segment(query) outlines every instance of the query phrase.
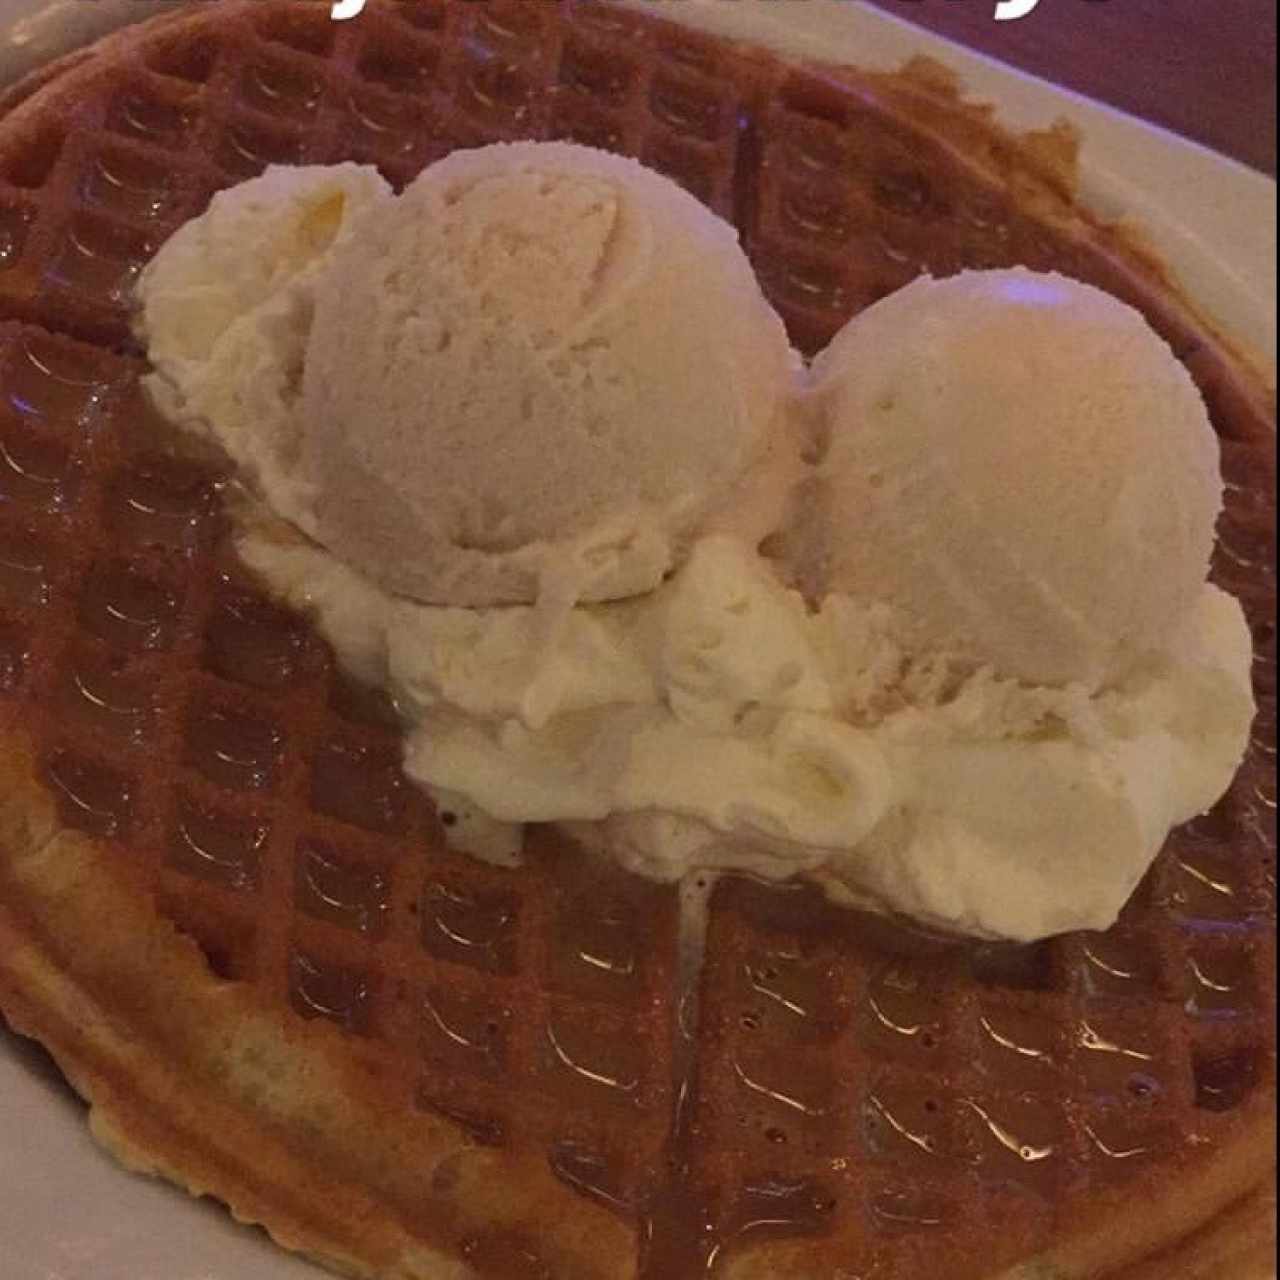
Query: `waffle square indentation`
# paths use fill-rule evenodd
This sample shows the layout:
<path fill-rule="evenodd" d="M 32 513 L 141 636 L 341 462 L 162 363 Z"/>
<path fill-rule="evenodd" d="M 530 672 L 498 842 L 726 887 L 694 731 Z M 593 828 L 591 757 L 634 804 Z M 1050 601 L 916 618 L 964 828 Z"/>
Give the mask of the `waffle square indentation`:
<path fill-rule="evenodd" d="M 316 751 L 312 775 L 311 803 L 313 810 L 372 832 L 389 835 L 402 834 L 407 829 L 409 796 L 408 787 L 395 752 L 336 736 L 321 744 Z"/>
<path fill-rule="evenodd" d="M 118 307 L 130 297 L 143 267 L 154 253 L 155 243 L 147 235 L 105 218 L 85 214 L 75 218 L 66 229 L 60 247 L 55 253 L 46 273 L 50 283 L 74 293 L 78 299 Z"/>
<path fill-rule="evenodd" d="M 285 740 L 284 730 L 272 720 L 213 704 L 197 705 L 188 715 L 185 734 L 184 760 L 216 785 L 235 790 L 270 790 L 275 783 Z"/>
<path fill-rule="evenodd" d="M 442 1074 L 499 1079 L 507 1069 L 508 1039 L 513 1023 L 512 1011 L 482 992 L 473 992 L 458 984 L 432 984 L 422 997 L 420 1045 L 423 1058 Z"/>
<path fill-rule="evenodd" d="M 136 664 L 116 653 L 104 653 L 99 645 L 76 645 L 68 654 L 52 696 L 52 708 L 78 736 L 92 735 L 111 746 L 134 748 L 148 741 L 154 731 L 156 720 L 157 692 L 154 671 L 145 664 Z"/>
<path fill-rule="evenodd" d="M 204 657 L 207 667 L 216 674 L 228 680 L 267 690 L 283 690 L 303 679 L 309 647 L 305 625 L 300 618 L 255 595 L 233 589 L 221 592 L 211 613 L 206 629 Z"/>
<path fill-rule="evenodd" d="M 388 34 L 367 40 L 357 62 L 358 74 L 367 81 L 402 94 L 425 94 L 430 91 L 440 60 L 440 49 L 434 42 L 415 39 L 411 37 L 394 39 Z"/>
<path fill-rule="evenodd" d="M 314 69 L 302 62 L 265 53 L 246 62 L 238 82 L 240 102 L 253 109 L 271 115 L 306 122 L 315 118 L 324 95 L 324 82 Z"/>
<path fill-rule="evenodd" d="M 307 1019 L 321 1018 L 332 1022 L 348 1032 L 365 1035 L 369 1032 L 372 1013 L 373 983 L 371 975 L 361 970 L 294 948 L 289 957 L 289 996 L 293 1009 Z"/>
<path fill-rule="evenodd" d="M 103 146 L 87 159 L 80 181 L 80 194 L 86 203 L 103 212 L 141 220 L 159 219 L 173 214 L 179 195 L 172 167 L 167 166 L 151 153 L 118 146 Z"/>
<path fill-rule="evenodd" d="M 179 800 L 168 842 L 168 861 L 175 869 L 230 890 L 252 893 L 261 882 L 261 862 L 271 829 L 266 821 L 229 813 L 186 797 Z"/>
<path fill-rule="evenodd" d="M 130 833 L 137 781 L 127 774 L 99 760 L 72 750 L 62 750 L 55 753 L 47 762 L 46 775 L 52 784 L 62 818 L 67 825 L 97 837 L 124 838 Z"/>
<path fill-rule="evenodd" d="M 431 955 L 478 970 L 500 974 L 512 974 L 516 971 L 519 900 L 512 893 L 475 889 L 441 879 L 432 879 L 425 885 L 419 910 L 422 944 Z"/>
<path fill-rule="evenodd" d="M 322 920 L 374 940 L 385 937 L 391 906 L 391 884 L 388 872 L 366 858 L 322 840 L 306 837 L 299 841 L 296 852 L 294 898 L 296 908 L 318 920 Z"/>
<path fill-rule="evenodd" d="M 139 82 L 125 87 L 117 96 L 108 111 L 107 118 L 108 127 L 124 135 L 153 145 L 170 149 L 189 145 L 198 114 L 190 101 L 171 95 L 164 95 Z"/>
<path fill-rule="evenodd" d="M 229 121 L 224 128 L 217 150 L 217 161 L 238 181 L 257 176 L 272 164 L 295 165 L 303 163 L 305 156 L 305 142 L 301 136 L 286 129 L 271 127 L 242 118 Z"/>
<path fill-rule="evenodd" d="M 80 624 L 89 633 L 113 648 L 125 652 L 169 649 L 174 642 L 182 600 L 181 589 L 175 584 L 156 580 L 124 561 L 113 561 L 95 567 L 87 574 L 80 605 Z"/>
<path fill-rule="evenodd" d="M 15 507 L 36 511 L 64 511 L 74 507 L 83 471 L 67 438 L 44 430 L 36 419 L 22 422 L 0 410 L 0 501 L 12 503 Z"/>

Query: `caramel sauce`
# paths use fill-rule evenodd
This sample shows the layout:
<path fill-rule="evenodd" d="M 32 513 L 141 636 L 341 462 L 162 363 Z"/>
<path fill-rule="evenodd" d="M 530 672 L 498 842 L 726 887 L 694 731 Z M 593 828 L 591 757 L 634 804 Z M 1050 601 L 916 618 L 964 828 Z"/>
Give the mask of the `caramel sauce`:
<path fill-rule="evenodd" d="M 1134 936 L 1120 926 L 1104 933 L 1085 933 L 1080 936 L 1079 984 L 1086 995 L 1094 997 L 1114 997 L 1132 999 L 1153 999 L 1158 997 L 1160 980 L 1158 962 L 1143 938 Z"/>
<path fill-rule="evenodd" d="M 109 488 L 106 500 L 106 518 L 119 546 L 142 549 L 154 547 L 192 553 L 207 543 L 215 525 L 215 485 L 209 469 L 189 460 L 157 454 L 134 459 L 117 473 Z"/>
<path fill-rule="evenodd" d="M 180 803 L 169 845 L 169 862 L 176 868 L 226 888 L 238 891 L 254 891 L 260 883 L 261 857 L 269 835 L 269 825 L 232 817 L 205 806 L 188 801 Z"/>
<path fill-rule="evenodd" d="M 1087 1086 L 1093 1094 L 1149 1098 L 1160 1090 L 1162 1078 L 1168 1067 L 1163 1046 L 1150 1034 L 1136 1028 L 1129 1007 L 1093 1006 L 1081 1017 L 1074 1031 L 1076 1059 Z"/>
<path fill-rule="evenodd" d="M 352 90 L 348 101 L 354 144 L 357 149 L 373 155 L 403 156 L 416 150 L 419 145 L 419 129 L 420 113 L 417 104 L 410 105 L 399 99 L 387 99 L 368 91 Z"/>
<path fill-rule="evenodd" d="M 70 657 L 54 697 L 55 710 L 71 725 L 100 734 L 123 745 L 136 745 L 146 741 L 154 725 L 158 694 L 152 681 L 111 657 L 87 649 Z"/>
<path fill-rule="evenodd" d="M 172 213 L 176 200 L 176 194 L 170 173 L 155 161 L 121 149 L 104 149 L 91 160 L 81 181 L 81 192 L 86 202 L 105 211 L 121 214 L 130 218 L 157 219 Z"/>
<path fill-rule="evenodd" d="M 921 974 L 905 967 L 893 966 L 875 974 L 869 983 L 862 1020 L 862 1039 L 871 1052 L 926 1070 L 936 1063 L 945 1037 L 942 1004 L 930 991 Z"/>
<path fill-rule="evenodd" d="M 515 968 L 516 900 L 509 895 L 498 893 L 487 894 L 465 890 L 435 879 L 427 883 L 420 908 L 422 941 L 427 951 L 441 958 L 454 961 L 476 969 L 510 974 Z"/>
<path fill-rule="evenodd" d="M 389 835 L 403 833 L 407 825 L 408 785 L 395 758 L 367 746 L 336 738 L 321 745 L 316 754 L 312 778 L 312 804 L 315 809 L 367 830 Z"/>
<path fill-rule="evenodd" d="M 61 426 L 79 426 L 88 422 L 98 413 L 118 374 L 109 372 L 109 361 L 82 348 L 62 343 L 50 336 L 32 334 L 19 343 L 4 374 L 5 401 L 22 418 L 34 418 Z"/>
<path fill-rule="evenodd" d="M 460 1254 L 478 1274 L 498 1280 L 560 1280 L 549 1264 L 539 1253 L 537 1243 L 523 1233 L 512 1231 L 494 1231 L 466 1238 L 461 1242 Z"/>
<path fill-rule="evenodd" d="M 727 1220 L 720 1233 L 720 1237 L 708 1253 L 705 1270 L 713 1274 L 722 1257 L 743 1244 L 755 1244 L 764 1240 L 818 1234 L 827 1230 L 837 1202 L 819 1183 L 805 1179 L 788 1179 L 767 1176 L 746 1183 L 732 1203 Z"/>
<path fill-rule="evenodd" d="M 1063 1114 L 1053 1103 L 1031 1095 L 1014 1095 L 991 1099 L 967 1097 L 961 1103 L 962 1118 L 966 1123 L 965 1139 L 981 1177 L 989 1181 L 1012 1183 L 1051 1200 L 1060 1183 L 1065 1163 L 1066 1128 Z"/>
<path fill-rule="evenodd" d="M 246 103 L 269 114 L 275 114 L 307 120 L 314 117 L 320 103 L 323 87 L 318 77 L 308 71 L 274 60 L 262 59 L 249 62 L 244 68 L 240 84 L 240 91 Z"/>
<path fill-rule="evenodd" d="M 383 871 L 356 861 L 316 841 L 306 840 L 300 844 L 296 862 L 295 903 L 299 909 L 316 918 L 329 921 L 376 940 L 386 933 L 390 908 L 390 880 Z"/>
<path fill-rule="evenodd" d="M 1032 1092 L 1055 1089 L 1062 1064 L 1062 1052 L 1055 1024 L 1042 1016 L 1005 1006 L 986 1003 L 978 1012 L 980 1064 L 985 1072 L 1004 1086 Z"/>
<path fill-rule="evenodd" d="M 553 1012 L 545 1025 L 540 1067 L 550 1088 L 568 1100 L 580 1099 L 584 1091 L 608 1102 L 639 1106 L 643 1104 L 646 1061 L 644 1046 L 629 1039 L 608 1035 L 594 1016 L 578 1012 L 573 1006 L 565 1006 Z"/>
<path fill-rule="evenodd" d="M 1259 997 L 1249 956 L 1245 952 L 1218 951 L 1192 946 L 1185 957 L 1185 992 L 1184 1009 L 1191 1017 L 1216 1021 L 1240 1018 L 1259 1006 Z"/>
<path fill-rule="evenodd" d="M 21 628 L 7 624 L 0 624 L 0 694 L 13 694 L 22 686 L 30 660 L 30 640 Z"/>
<path fill-rule="evenodd" d="M 84 217 L 73 223 L 67 231 L 62 249 L 52 260 L 46 275 L 49 284 L 81 296 L 97 297 L 122 305 L 131 297 L 142 268 L 153 255 L 155 246 L 139 234 L 121 231 L 115 224 Z"/>
<path fill-rule="evenodd" d="M 484 1147 L 502 1147 L 507 1145 L 508 1138 L 506 1125 L 502 1119 L 494 1115 L 471 1110 L 462 1105 L 452 1096 L 445 1098 L 440 1095 L 433 1085 L 423 1083 L 415 1094 L 415 1104 L 424 1111 L 433 1113 L 460 1127 L 474 1143 Z"/>
<path fill-rule="evenodd" d="M 368 1030 L 370 987 L 367 976 L 344 967 L 329 965 L 301 951 L 294 950 L 289 961 L 290 998 L 294 1009 L 305 1018 L 325 1018 L 354 1033 L 362 1034 Z"/>
<path fill-rule="evenodd" d="M 301 676 L 306 655 L 307 643 L 303 620 L 256 597 L 237 592 L 228 592 L 215 608 L 206 632 L 206 664 L 211 670 L 229 680 L 268 690 L 278 690 L 289 686 Z"/>
<path fill-rule="evenodd" d="M 580 1193 L 603 1204 L 616 1212 L 630 1216 L 636 1208 L 627 1192 L 621 1185 L 609 1156 L 573 1140 L 564 1139 L 553 1143 L 549 1156 L 550 1166 L 557 1177 Z"/>
<path fill-rule="evenodd" d="M 175 637 L 181 598 L 175 589 L 146 577 L 126 564 L 113 564 L 89 575 L 81 601 L 80 620 L 84 630 L 121 652 L 170 649 Z"/>
<path fill-rule="evenodd" d="M 226 170 L 240 180 L 256 176 L 271 164 L 297 165 L 303 161 L 300 145 L 292 134 L 279 133 L 240 121 L 227 126 L 218 151 L 218 160 Z"/>
<path fill-rule="evenodd" d="M 1260 1077 L 1260 1055 L 1257 1049 L 1243 1049 L 1229 1052 L 1197 1054 L 1193 1060 L 1196 1105 L 1208 1111 L 1221 1112 L 1232 1110 L 1241 1105 L 1257 1084 Z"/>
<path fill-rule="evenodd" d="M 184 760 L 211 781 L 221 786 L 238 790 L 268 790 L 274 785 L 278 763 L 285 743 L 284 732 L 273 723 L 214 706 L 194 709 L 188 716 Z"/>
<path fill-rule="evenodd" d="M 79 469 L 66 442 L 50 438 L 43 438 L 30 430 L 18 429 L 17 424 L 0 422 L 0 500 L 36 510 L 57 511 L 74 505 Z"/>
<path fill-rule="evenodd" d="M 71 827 L 99 837 L 123 838 L 127 836 L 132 812 L 135 784 L 130 778 L 108 767 L 65 750 L 55 755 L 47 764 L 47 776 L 53 787 L 63 821 Z"/>
<path fill-rule="evenodd" d="M 173 146 L 181 144 L 190 133 L 194 120 L 192 111 L 179 104 L 141 90 L 132 88 L 119 95 L 108 113 L 108 124 L 118 132 L 144 141 Z"/>
<path fill-rule="evenodd" d="M 422 1052 L 425 1059 L 451 1074 L 470 1075 L 492 1078 L 502 1075 L 507 1063 L 507 1038 L 512 1018 L 511 1009 L 494 1006 L 488 1001 L 444 984 L 436 984 L 422 997 Z"/>

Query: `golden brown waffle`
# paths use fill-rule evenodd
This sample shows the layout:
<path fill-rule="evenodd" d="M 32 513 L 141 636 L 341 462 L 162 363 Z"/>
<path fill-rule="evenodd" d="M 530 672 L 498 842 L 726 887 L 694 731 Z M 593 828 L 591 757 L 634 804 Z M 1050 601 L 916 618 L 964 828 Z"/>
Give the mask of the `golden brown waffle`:
<path fill-rule="evenodd" d="M 881 1280 L 1099 1276 L 1164 1246 L 1261 1184 L 1273 1162 L 1275 894 L 1274 440 L 1269 395 L 1140 252 L 1073 206 L 1062 137 L 1017 145 L 926 69 L 900 78 L 788 66 L 769 55 L 595 3 L 385 3 L 336 25 L 323 4 L 222 0 L 126 31 L 12 93 L 0 129 L 0 1006 L 16 1027 L 42 1039 L 93 1106 L 94 1131 L 125 1159 L 222 1199 L 281 1240 L 356 1273 L 422 1277 Z M 216 474 L 156 422 L 139 389 L 127 321 L 129 289 L 146 257 L 215 190 L 275 162 L 373 161 L 398 183 L 453 147 L 500 138 L 553 136 L 623 149 L 674 175 L 738 225 L 765 287 L 807 350 L 823 342 L 846 317 L 919 272 L 1025 262 L 1089 278 L 1140 304 L 1197 373 L 1222 438 L 1228 497 L 1214 575 L 1244 601 L 1258 644 L 1259 717 L 1249 758 L 1225 801 L 1172 839 L 1114 930 L 1019 947 L 956 945 L 825 906 L 814 889 L 725 879 L 712 895 L 705 967 L 686 983 L 675 894 L 588 861 L 548 830 L 532 833 L 524 870 L 499 871 L 447 851 L 440 822 L 397 769 L 398 737 L 373 696 L 350 687 L 307 622 L 272 605 L 223 551 Z M 1160 1264 L 1160 1275 L 1197 1274 L 1191 1248 Z"/>

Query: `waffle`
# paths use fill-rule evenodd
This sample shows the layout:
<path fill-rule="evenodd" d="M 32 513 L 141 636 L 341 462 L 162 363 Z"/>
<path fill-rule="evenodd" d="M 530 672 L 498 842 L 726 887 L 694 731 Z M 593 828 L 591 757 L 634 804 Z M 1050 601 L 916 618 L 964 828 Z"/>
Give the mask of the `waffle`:
<path fill-rule="evenodd" d="M 330 23 L 325 5 L 275 0 L 221 0 L 132 27 L 17 88 L 0 123 L 0 1007 L 16 1028 L 41 1039 L 91 1106 L 93 1132 L 126 1162 L 222 1200 L 284 1244 L 354 1275 L 550 1280 L 1065 1278 L 1108 1274 L 1151 1255 L 1252 1192 L 1265 1212 L 1275 1097 L 1275 600 L 1273 407 L 1267 389 L 1140 247 L 1073 203 L 1068 134 L 1013 140 L 929 65 L 891 76 L 806 66 L 591 0 L 375 3 L 355 22 Z M 307 621 L 276 606 L 226 550 L 219 469 L 157 421 L 138 384 L 145 365 L 129 334 L 129 291 L 150 253 L 217 190 L 276 162 L 371 161 L 398 186 L 451 148 L 512 138 L 565 137 L 628 152 L 670 174 L 738 226 L 761 281 L 801 348 L 813 351 L 856 311 L 920 273 L 1021 262 L 1090 279 L 1141 307 L 1194 371 L 1221 437 L 1227 496 L 1213 576 L 1242 599 L 1256 635 L 1259 714 L 1248 759 L 1221 804 L 1173 836 L 1113 929 L 1019 947 L 955 942 L 829 906 L 814 887 L 727 877 L 710 887 L 705 938 L 688 929 L 679 894 L 593 861 L 552 829 L 532 829 L 521 870 L 487 867 L 448 850 L 441 818 L 398 771 L 398 733 L 378 695 L 347 682 Z M 1244 1233 L 1229 1219 L 1235 1249 L 1176 1248 L 1145 1275 L 1263 1274 L 1267 1230 Z"/>

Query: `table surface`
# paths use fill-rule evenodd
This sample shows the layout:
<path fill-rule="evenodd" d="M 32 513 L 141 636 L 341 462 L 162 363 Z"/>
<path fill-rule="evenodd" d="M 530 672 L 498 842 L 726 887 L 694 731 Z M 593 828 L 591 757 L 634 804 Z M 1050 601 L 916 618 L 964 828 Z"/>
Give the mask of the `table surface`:
<path fill-rule="evenodd" d="M 1025 18 L 995 21 L 995 0 L 869 0 L 878 7 L 994 57 L 1183 134 L 1274 176 L 1276 172 L 1276 0 L 1042 0 Z"/>

